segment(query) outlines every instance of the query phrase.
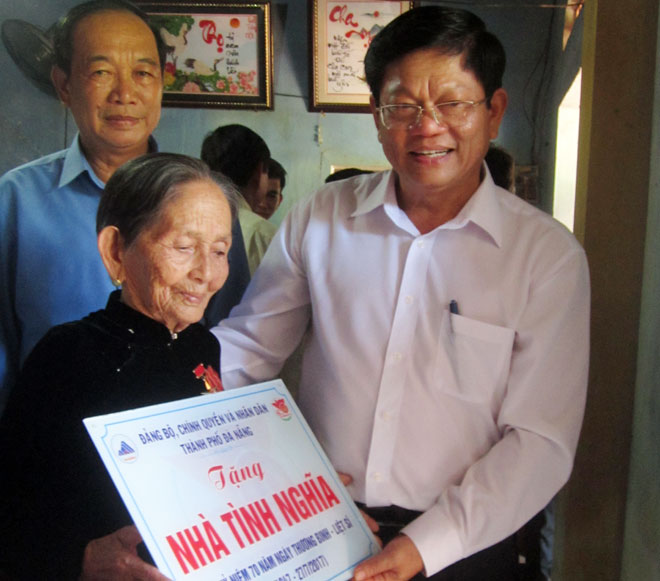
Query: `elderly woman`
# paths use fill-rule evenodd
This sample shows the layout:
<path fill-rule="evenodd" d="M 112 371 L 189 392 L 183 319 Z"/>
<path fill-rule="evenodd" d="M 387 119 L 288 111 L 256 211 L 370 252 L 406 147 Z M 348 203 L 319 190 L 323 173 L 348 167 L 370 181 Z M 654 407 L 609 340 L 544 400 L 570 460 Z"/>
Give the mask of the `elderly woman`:
<path fill-rule="evenodd" d="M 98 248 L 110 277 L 121 289 L 111 293 L 106 308 L 77 321 L 52 328 L 39 342 L 26 361 L 0 424 L 0 528 L 3 532 L 0 569 L 15 579 L 165 579 L 156 569 L 138 557 L 136 550 L 140 538 L 82 423 L 82 418 L 193 396 L 205 392 L 205 385 L 193 371 L 201 364 L 210 375 L 219 368 L 220 348 L 214 336 L 198 323 L 209 300 L 227 279 L 233 208 L 236 192 L 228 179 L 213 174 L 204 163 L 178 154 L 148 154 L 121 167 L 107 183 L 97 214 Z M 80 272 L 80 284 L 85 285 L 85 271 Z"/>

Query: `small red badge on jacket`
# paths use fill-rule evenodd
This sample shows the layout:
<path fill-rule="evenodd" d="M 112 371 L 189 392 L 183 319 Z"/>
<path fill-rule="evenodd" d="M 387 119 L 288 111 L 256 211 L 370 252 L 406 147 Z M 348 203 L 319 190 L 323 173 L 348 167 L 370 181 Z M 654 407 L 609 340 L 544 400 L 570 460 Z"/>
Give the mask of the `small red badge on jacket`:
<path fill-rule="evenodd" d="M 201 362 L 193 371 L 196 378 L 203 380 L 207 391 L 212 393 L 219 392 L 224 390 L 221 378 L 211 365 L 209 365 L 205 368 Z"/>

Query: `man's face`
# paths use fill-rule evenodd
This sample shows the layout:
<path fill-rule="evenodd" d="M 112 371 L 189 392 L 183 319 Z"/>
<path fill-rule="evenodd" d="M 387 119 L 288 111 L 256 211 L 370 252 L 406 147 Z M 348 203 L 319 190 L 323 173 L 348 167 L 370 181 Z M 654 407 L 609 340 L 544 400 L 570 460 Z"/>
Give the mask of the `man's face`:
<path fill-rule="evenodd" d="M 147 151 L 147 139 L 159 122 L 163 85 L 156 42 L 150 28 L 136 15 L 121 11 L 105 11 L 88 15 L 78 23 L 74 31 L 71 71 L 68 76 L 56 66 L 53 71 L 53 79 L 62 101 L 70 107 L 80 132 L 81 140 L 86 153 L 94 157 L 108 155 L 122 155 L 135 156 Z"/>
<path fill-rule="evenodd" d="M 419 122 L 412 127 L 394 126 L 388 129 L 382 123 L 372 98 L 372 108 L 384 152 L 398 176 L 401 194 L 412 196 L 419 194 L 469 197 L 477 188 L 480 182 L 481 165 L 491 139 L 496 137 L 507 100 L 505 91 L 500 89 L 492 96 L 490 109 L 485 103 L 471 107 L 464 122 L 457 127 L 440 118 L 437 124 L 430 111 L 433 105 L 450 101 L 480 101 L 485 98 L 484 89 L 472 72 L 464 70 L 461 56 L 443 55 L 435 49 L 422 49 L 409 54 L 387 66 L 380 94 L 380 105 L 399 104 L 419 105 L 426 108 Z"/>
<path fill-rule="evenodd" d="M 266 193 L 257 206 L 253 211 L 264 218 L 267 219 L 271 217 L 280 205 L 282 199 L 281 188 L 281 182 L 279 178 L 269 178 Z"/>
<path fill-rule="evenodd" d="M 253 212 L 258 213 L 256 209 L 261 206 L 266 195 L 268 184 L 268 175 L 267 171 L 264 171 L 264 166 L 260 163 L 247 184 L 242 190 L 241 192 Z"/>

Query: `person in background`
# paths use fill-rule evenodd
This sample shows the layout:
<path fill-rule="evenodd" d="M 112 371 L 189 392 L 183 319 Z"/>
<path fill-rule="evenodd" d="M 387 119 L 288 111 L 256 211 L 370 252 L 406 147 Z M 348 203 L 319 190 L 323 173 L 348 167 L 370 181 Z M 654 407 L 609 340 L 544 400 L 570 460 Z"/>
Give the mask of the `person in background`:
<path fill-rule="evenodd" d="M 495 184 L 506 189 L 515 194 L 515 161 L 512 155 L 503 148 L 491 143 L 485 157 L 485 160 Z"/>
<path fill-rule="evenodd" d="M 495 185 L 484 161 L 490 142 L 497 137 L 508 97 L 501 84 L 506 61 L 503 46 L 477 16 L 465 10 L 434 5 L 414 8 L 395 18 L 375 36 L 366 53 L 365 70 L 378 137 L 392 170 L 332 182 L 290 209 L 240 304 L 214 331 L 223 346 L 222 380 L 231 388 L 274 378 L 310 323 L 297 399 L 301 410 L 336 469 L 346 475 L 352 497 L 380 526 L 383 551 L 355 566 L 354 580 L 408 580 L 422 573 L 436 580 L 517 580 L 519 569 L 515 532 L 544 507 L 571 474 L 586 398 L 589 344 L 589 277 L 585 252 L 570 232 L 548 215 Z"/>
<path fill-rule="evenodd" d="M 0 178 L 0 414 L 24 359 L 35 344 L 51 326 L 79 318 L 103 306 L 112 287 L 96 250 L 95 215 L 105 183 L 120 165 L 158 147 L 151 135 L 159 122 L 163 87 L 162 73 L 165 61 L 165 45 L 149 26 L 147 14 L 125 0 L 94 0 L 73 7 L 55 28 L 52 80 L 62 103 L 70 109 L 79 131 L 70 148 L 44 157 L 12 170 Z M 236 223 L 230 280 L 219 296 L 214 298 L 209 324 L 217 322 L 239 301 L 249 279 L 240 229 Z"/>
<path fill-rule="evenodd" d="M 329 174 L 325 179 L 325 183 L 329 183 L 345 179 L 359 175 L 374 173 L 372 172 L 374 171 L 357 168 L 352 167 L 350 168 L 343 168 Z"/>
<path fill-rule="evenodd" d="M 279 162 L 271 158 L 268 164 L 268 183 L 266 193 L 258 205 L 252 207 L 253 211 L 265 219 L 269 219 L 275 212 L 281 203 L 283 198 L 282 192 L 285 186 L 287 172 Z"/>
<path fill-rule="evenodd" d="M 266 194 L 268 185 L 268 165 L 270 158 L 270 150 L 262 138 L 248 127 L 238 124 L 232 124 L 219 127 L 204 138 L 201 151 L 201 159 L 207 163 L 212 170 L 220 172 L 229 177 L 238 186 L 241 196 L 238 215 L 243 235 L 251 274 L 253 274 L 261 261 L 277 228 L 272 224 L 254 212 L 253 208 L 259 207 Z"/>
<path fill-rule="evenodd" d="M 222 388 L 217 371 L 221 353 L 217 340 L 199 321 L 211 296 L 223 285 L 228 275 L 228 253 L 232 243 L 231 224 L 237 193 L 229 179 L 212 174 L 204 162 L 176 154 L 152 153 L 123 164 L 107 182 L 97 213 L 98 249 L 110 280 L 121 288 L 111 293 L 105 307 L 77 321 L 55 326 L 40 340 L 26 360 L 0 423 L 0 456 L 4 465 L 0 474 L 0 527 L 4 532 L 0 566 L 13 580 L 134 579 L 165 580 L 158 570 L 137 556 L 135 547 L 142 541 L 84 426 L 83 418 L 195 396 L 205 391 L 205 383 L 193 371 L 201 365 L 217 390 Z"/>

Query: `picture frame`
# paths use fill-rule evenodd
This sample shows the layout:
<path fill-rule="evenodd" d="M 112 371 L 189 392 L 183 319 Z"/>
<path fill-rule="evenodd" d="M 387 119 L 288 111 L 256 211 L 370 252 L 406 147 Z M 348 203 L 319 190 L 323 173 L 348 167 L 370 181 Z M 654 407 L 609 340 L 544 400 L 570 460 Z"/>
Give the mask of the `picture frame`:
<path fill-rule="evenodd" d="M 273 109 L 272 42 L 270 0 L 251 0 L 247 2 L 224 0 L 161 0 L 149 2 L 143 1 L 135 3 L 145 11 L 168 48 L 165 64 L 163 106 L 247 109 Z"/>
<path fill-rule="evenodd" d="M 370 91 L 364 79 L 364 56 L 373 36 L 390 21 L 417 4 L 413 1 L 371 0 L 308 0 L 310 44 L 311 49 L 309 66 L 310 82 L 309 110 L 328 112 L 369 112 Z"/>

